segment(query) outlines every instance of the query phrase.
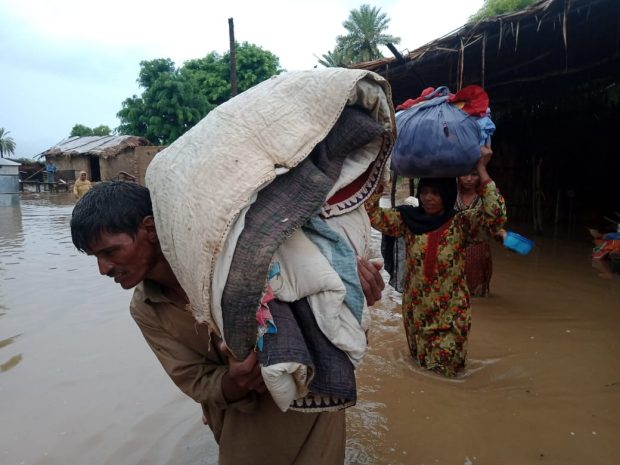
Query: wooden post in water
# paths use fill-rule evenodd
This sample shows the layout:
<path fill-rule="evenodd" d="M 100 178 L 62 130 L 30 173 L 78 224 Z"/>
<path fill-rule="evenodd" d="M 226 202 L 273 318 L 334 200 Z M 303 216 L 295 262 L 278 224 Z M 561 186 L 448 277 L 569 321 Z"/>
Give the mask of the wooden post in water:
<path fill-rule="evenodd" d="M 231 93 L 231 97 L 236 96 L 238 92 L 237 85 L 236 59 L 236 52 L 234 32 L 234 27 L 233 18 L 228 18 L 229 28 L 230 54 L 230 71 Z"/>

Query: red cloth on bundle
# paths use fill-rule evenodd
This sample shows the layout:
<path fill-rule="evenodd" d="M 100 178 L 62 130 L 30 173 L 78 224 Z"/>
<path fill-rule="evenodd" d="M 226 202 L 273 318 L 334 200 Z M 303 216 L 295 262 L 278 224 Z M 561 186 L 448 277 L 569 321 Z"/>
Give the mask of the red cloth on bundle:
<path fill-rule="evenodd" d="M 489 98 L 487 93 L 482 87 L 475 85 L 468 85 L 455 94 L 449 93 L 448 102 L 458 105 L 461 109 L 470 115 L 481 117 L 485 115 L 489 106 Z M 396 111 L 409 109 L 413 106 L 426 100 L 428 95 L 435 91 L 435 87 L 426 87 L 417 99 L 409 99 L 396 107 Z M 461 108 L 459 104 L 464 104 Z"/>

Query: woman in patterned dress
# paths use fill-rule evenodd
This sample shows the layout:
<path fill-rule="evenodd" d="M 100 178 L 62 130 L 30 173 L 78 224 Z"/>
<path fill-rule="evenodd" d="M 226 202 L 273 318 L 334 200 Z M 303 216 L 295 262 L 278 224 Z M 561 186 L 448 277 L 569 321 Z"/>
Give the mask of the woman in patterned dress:
<path fill-rule="evenodd" d="M 492 263 L 491 248 L 489 242 L 485 241 L 471 245 L 466 249 L 465 272 L 467 285 L 472 296 L 477 297 L 484 297 L 488 296 L 490 289 L 490 282 L 492 275 Z M 458 193 L 455 207 L 457 211 L 463 211 L 471 209 L 479 209 L 482 204 L 482 200 L 478 192 L 480 180 L 477 170 L 475 170 L 464 176 L 458 177 Z"/>
<path fill-rule="evenodd" d="M 491 147 L 483 146 L 481 150 L 481 157 L 476 167 L 480 180 L 481 209 L 456 212 L 453 207 L 456 201 L 457 189 L 455 178 L 422 178 L 418 186 L 418 197 L 422 207 L 403 206 L 393 209 L 379 208 L 380 192 L 373 194 L 366 204 L 372 226 L 388 236 L 397 237 L 404 236 L 406 247 L 406 274 L 402 307 L 404 326 L 411 354 L 420 366 L 449 377 L 456 376 L 465 366 L 467 343 L 471 322 L 470 295 L 465 278 L 465 249 L 472 243 L 487 240 L 498 233 L 506 220 L 504 201 L 487 172 L 486 166 L 492 155 Z"/>

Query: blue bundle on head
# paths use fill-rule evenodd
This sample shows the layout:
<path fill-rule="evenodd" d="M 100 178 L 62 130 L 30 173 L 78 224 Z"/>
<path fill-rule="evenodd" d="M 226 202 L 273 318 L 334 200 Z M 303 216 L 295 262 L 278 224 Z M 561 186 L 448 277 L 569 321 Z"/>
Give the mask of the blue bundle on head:
<path fill-rule="evenodd" d="M 488 106 L 488 96 L 479 86 L 468 86 L 455 95 L 451 95 L 447 87 L 440 87 L 413 101 L 414 105 L 397 114 L 397 138 L 392 153 L 392 168 L 398 175 L 406 177 L 454 177 L 466 174 L 472 170 L 480 157 L 480 146 L 490 143 L 490 139 L 495 130 Z"/>

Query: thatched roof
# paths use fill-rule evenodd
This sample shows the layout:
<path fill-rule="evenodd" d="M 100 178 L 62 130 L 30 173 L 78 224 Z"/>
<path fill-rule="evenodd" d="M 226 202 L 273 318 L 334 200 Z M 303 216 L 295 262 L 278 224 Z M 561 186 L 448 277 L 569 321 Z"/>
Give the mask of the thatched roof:
<path fill-rule="evenodd" d="M 104 159 L 117 156 L 138 146 L 148 146 L 152 145 L 146 138 L 136 136 L 125 135 L 121 136 L 100 136 L 72 137 L 64 139 L 49 149 L 39 155 L 48 158 L 84 156 L 96 156 Z"/>
<path fill-rule="evenodd" d="M 411 97 L 417 96 L 422 89 L 429 86 L 448 85 L 452 91 L 469 84 L 482 85 L 490 94 L 494 103 L 507 102 L 522 94 L 543 96 L 550 92 L 560 93 L 584 84 L 596 83 L 599 89 L 620 82 L 620 0 L 542 0 L 521 11 L 467 24 L 453 32 L 399 57 L 382 59 L 350 66 L 376 71 L 388 79 L 392 87 L 395 102 L 399 103 Z"/>

